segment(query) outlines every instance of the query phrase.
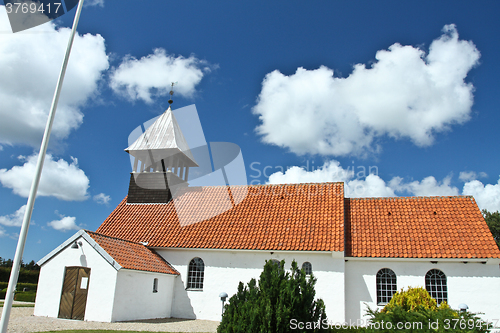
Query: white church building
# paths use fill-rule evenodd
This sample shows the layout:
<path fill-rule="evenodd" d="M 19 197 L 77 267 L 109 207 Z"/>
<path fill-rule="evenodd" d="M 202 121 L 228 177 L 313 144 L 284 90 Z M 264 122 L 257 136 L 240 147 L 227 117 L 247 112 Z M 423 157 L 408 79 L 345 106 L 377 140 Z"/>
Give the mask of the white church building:
<path fill-rule="evenodd" d="M 395 291 L 412 286 L 424 286 L 439 303 L 445 301 L 453 308 L 464 302 L 471 312 L 484 312 L 484 319 L 500 319 L 500 252 L 474 199 L 469 196 L 437 197 L 345 198 L 343 183 L 230 186 L 189 186 L 187 182 L 189 170 L 198 166 L 169 107 L 126 151 L 135 158 L 128 194 L 95 232 L 81 230 L 38 262 L 41 267 L 34 315 L 107 322 L 169 317 L 220 320 L 222 309 L 220 293 L 235 294 L 240 281 L 246 283 L 252 278 L 258 279 L 266 260 L 285 260 L 288 269 L 293 259 L 307 272 L 317 277 L 316 297 L 324 300 L 328 320 L 341 323 L 366 318 L 366 308 L 380 308 L 389 301 Z"/>

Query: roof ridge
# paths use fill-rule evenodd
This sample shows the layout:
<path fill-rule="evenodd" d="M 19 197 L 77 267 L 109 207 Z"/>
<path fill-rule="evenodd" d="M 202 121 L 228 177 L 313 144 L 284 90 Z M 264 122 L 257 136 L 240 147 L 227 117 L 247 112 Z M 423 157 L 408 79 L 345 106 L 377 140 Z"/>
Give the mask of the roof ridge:
<path fill-rule="evenodd" d="M 252 184 L 224 185 L 217 185 L 201 186 L 197 186 L 187 187 L 190 188 L 218 188 L 239 187 L 261 187 L 282 186 L 286 186 L 307 185 L 328 185 L 345 184 L 345 182 L 311 182 L 309 183 L 295 183 L 273 184 Z"/>
<path fill-rule="evenodd" d="M 84 229 L 85 232 L 90 233 L 101 236 L 107 238 L 113 239 L 130 243 L 143 246 L 149 249 L 148 247 L 140 242 L 136 242 L 120 238 L 106 235 L 104 234 L 91 231 Z"/>
<path fill-rule="evenodd" d="M 266 184 L 257 184 L 245 185 L 248 186 L 256 187 L 261 186 L 283 186 L 302 185 L 308 185 L 327 184 L 345 184 L 345 182 L 339 181 L 337 182 L 316 182 L 298 183 L 294 183 Z"/>
<path fill-rule="evenodd" d="M 132 203 L 126 202 L 125 205 L 168 205 L 170 204 L 170 200 L 169 202 L 158 202 L 142 203 Z"/>
<path fill-rule="evenodd" d="M 321 182 L 299 183 L 295 183 L 273 184 L 251 184 L 223 185 L 219 185 L 197 186 L 189 186 L 188 189 L 201 188 L 205 189 L 214 188 L 219 188 L 242 187 L 246 187 L 253 188 L 262 187 L 285 186 L 309 185 L 334 185 L 345 184 L 345 182 L 339 182 L 341 181 L 337 182 Z M 128 194 L 125 198 L 125 200 L 128 196 Z M 158 204 L 156 203 L 151 203 L 154 204 Z M 133 203 L 136 204 L 138 203 Z"/>
<path fill-rule="evenodd" d="M 470 198 L 474 199 L 472 195 L 456 195 L 454 196 L 405 196 L 383 197 L 362 197 L 352 198 L 346 197 L 346 199 L 353 200 L 388 200 L 405 199 L 409 200 L 422 199 L 453 199 L 466 198 Z"/>

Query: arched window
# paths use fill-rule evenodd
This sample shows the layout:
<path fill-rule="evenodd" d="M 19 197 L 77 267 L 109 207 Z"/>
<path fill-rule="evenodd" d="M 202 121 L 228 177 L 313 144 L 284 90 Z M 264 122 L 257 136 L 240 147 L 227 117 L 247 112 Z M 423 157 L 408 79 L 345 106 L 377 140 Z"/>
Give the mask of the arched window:
<path fill-rule="evenodd" d="M 446 275 L 440 270 L 436 269 L 432 269 L 427 272 L 425 278 L 425 282 L 426 290 L 429 292 L 430 296 L 436 300 L 438 305 L 442 302 L 447 300 L 447 282 Z"/>
<path fill-rule="evenodd" d="M 158 291 L 158 278 L 154 278 L 153 285 L 153 293 L 157 293 Z"/>
<path fill-rule="evenodd" d="M 397 290 L 397 283 L 396 274 L 392 270 L 387 268 L 382 268 L 384 269 L 379 270 L 376 276 L 377 301 L 377 304 L 381 305 L 386 304 L 390 301 L 393 295 Z"/>
<path fill-rule="evenodd" d="M 283 267 L 281 266 L 281 262 L 279 260 L 275 259 L 270 259 L 269 261 L 278 268 L 278 271 L 281 272 L 283 271 Z"/>
<path fill-rule="evenodd" d="M 312 273 L 312 264 L 309 262 L 304 262 L 302 265 L 302 269 L 305 271 L 306 275 L 311 275 Z"/>
<path fill-rule="evenodd" d="M 197 257 L 191 260 L 189 264 L 188 270 L 188 274 L 187 289 L 203 289 L 204 273 L 204 263 L 202 259 Z"/>

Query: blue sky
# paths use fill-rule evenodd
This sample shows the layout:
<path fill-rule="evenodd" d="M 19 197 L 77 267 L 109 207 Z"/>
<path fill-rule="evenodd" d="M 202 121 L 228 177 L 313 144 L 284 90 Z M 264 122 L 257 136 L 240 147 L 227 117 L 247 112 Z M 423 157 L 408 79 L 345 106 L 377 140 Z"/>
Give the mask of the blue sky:
<path fill-rule="evenodd" d="M 345 181 L 348 196 L 474 195 L 481 209 L 500 210 L 500 161 L 498 150 L 500 44 L 498 40 L 500 3 L 496 1 L 270 1 L 151 1 L 145 2 L 88 0 L 82 14 L 64 86 L 24 254 L 25 260 L 39 260 L 80 228 L 95 230 L 127 193 L 131 167 L 126 149 L 130 132 L 166 109 L 170 82 L 176 82 L 173 110 L 195 104 L 207 142 L 231 142 L 240 146 L 245 164 L 248 184 L 263 183 Z M 46 118 L 75 10 L 53 22 L 13 35 L 4 8 L 0 6 L 0 239 L 0 256 L 12 259 Z"/>

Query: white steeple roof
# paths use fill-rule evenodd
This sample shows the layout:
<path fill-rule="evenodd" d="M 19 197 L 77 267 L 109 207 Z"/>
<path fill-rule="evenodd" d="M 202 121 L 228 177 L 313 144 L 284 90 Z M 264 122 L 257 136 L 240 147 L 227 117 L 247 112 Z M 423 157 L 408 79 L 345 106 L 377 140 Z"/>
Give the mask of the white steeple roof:
<path fill-rule="evenodd" d="M 170 107 L 160 116 L 134 143 L 124 150 L 128 153 L 149 165 L 175 155 L 175 158 L 180 159 L 189 167 L 196 167 L 198 166 L 176 119 Z"/>

